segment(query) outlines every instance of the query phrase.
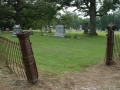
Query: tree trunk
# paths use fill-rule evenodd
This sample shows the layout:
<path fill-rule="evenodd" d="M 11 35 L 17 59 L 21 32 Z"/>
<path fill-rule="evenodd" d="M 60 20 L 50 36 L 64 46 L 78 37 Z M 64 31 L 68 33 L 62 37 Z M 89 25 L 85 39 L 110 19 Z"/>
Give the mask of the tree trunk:
<path fill-rule="evenodd" d="M 95 6 L 96 1 L 95 3 L 96 0 L 91 0 L 90 5 L 90 33 L 88 34 L 93 35 L 97 35 L 96 30 L 96 4 Z"/>
<path fill-rule="evenodd" d="M 49 28 L 48 33 L 52 33 L 50 23 L 50 21 L 48 21 L 48 30 Z"/>
<path fill-rule="evenodd" d="M 88 33 L 88 22 L 87 22 L 83 24 L 84 26 L 84 33 L 82 33 L 87 35 Z"/>
<path fill-rule="evenodd" d="M 19 13 L 18 11 L 16 14 L 16 23 L 14 24 L 19 25 L 20 24 L 20 20 Z"/>
<path fill-rule="evenodd" d="M 14 24 L 19 25 L 20 23 L 20 14 L 21 10 L 20 5 L 21 7 L 20 0 L 16 0 L 17 4 L 16 2 L 14 6 L 16 13 L 16 23 Z"/>

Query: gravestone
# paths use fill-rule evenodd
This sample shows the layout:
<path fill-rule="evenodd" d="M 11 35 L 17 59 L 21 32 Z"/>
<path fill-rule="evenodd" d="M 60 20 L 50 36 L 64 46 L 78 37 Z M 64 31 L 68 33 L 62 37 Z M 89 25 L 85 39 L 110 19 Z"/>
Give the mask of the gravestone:
<path fill-rule="evenodd" d="M 88 29 L 88 34 L 90 31 L 90 29 Z"/>
<path fill-rule="evenodd" d="M 100 27 L 99 31 L 102 32 L 101 28 Z"/>
<path fill-rule="evenodd" d="M 20 25 L 14 25 L 13 28 L 13 32 L 12 37 L 17 37 L 16 33 L 17 34 L 22 32 L 21 26 L 20 28 Z"/>
<path fill-rule="evenodd" d="M 82 30 L 82 25 L 80 25 L 79 30 Z"/>
<path fill-rule="evenodd" d="M 107 32 L 107 29 L 105 29 L 105 32 Z"/>
<path fill-rule="evenodd" d="M 73 30 L 70 26 L 69 31 L 70 32 Z"/>
<path fill-rule="evenodd" d="M 70 30 L 72 30 L 71 26 L 69 29 Z"/>
<path fill-rule="evenodd" d="M 30 35 L 34 35 L 33 34 L 32 28 L 29 28 Z"/>
<path fill-rule="evenodd" d="M 119 32 L 120 30 L 120 29 L 118 30 Z"/>
<path fill-rule="evenodd" d="M 6 32 L 9 32 L 9 28 L 6 28 Z"/>
<path fill-rule="evenodd" d="M 46 28 L 44 27 L 42 27 L 43 32 L 44 34 L 42 35 L 47 36 L 46 32 Z"/>
<path fill-rule="evenodd" d="M 65 27 L 62 25 L 57 25 L 56 28 L 56 34 L 55 32 L 54 36 L 59 37 L 64 37 L 65 35 Z"/>
<path fill-rule="evenodd" d="M 52 26 L 50 26 L 48 30 L 48 33 L 52 33 Z"/>

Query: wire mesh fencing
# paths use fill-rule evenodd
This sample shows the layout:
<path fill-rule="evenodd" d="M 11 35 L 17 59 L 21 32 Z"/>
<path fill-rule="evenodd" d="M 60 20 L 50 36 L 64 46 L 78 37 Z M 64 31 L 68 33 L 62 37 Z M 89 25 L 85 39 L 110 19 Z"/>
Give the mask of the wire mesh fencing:
<path fill-rule="evenodd" d="M 16 74 L 16 76 L 25 78 L 26 77 L 25 70 L 22 58 L 22 53 L 20 48 L 20 44 L 17 42 L 9 40 L 1 36 L 0 37 L 0 46 L 1 46 L 0 50 L 0 54 L 3 58 L 5 61 L 7 66 L 10 71 Z"/>
<path fill-rule="evenodd" d="M 113 54 L 113 59 L 118 66 L 120 67 L 120 35 L 114 35 L 114 41 Z"/>

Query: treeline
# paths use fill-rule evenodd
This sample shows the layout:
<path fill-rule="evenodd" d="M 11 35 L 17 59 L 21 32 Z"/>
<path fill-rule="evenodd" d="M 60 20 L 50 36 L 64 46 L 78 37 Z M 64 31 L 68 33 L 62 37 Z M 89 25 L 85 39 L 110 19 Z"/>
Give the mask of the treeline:
<path fill-rule="evenodd" d="M 107 25 L 111 23 L 116 24 L 117 27 L 116 28 L 118 31 L 120 28 L 120 13 L 118 12 L 114 12 L 116 13 L 110 13 L 112 14 L 105 15 L 101 17 L 97 17 L 96 20 L 96 28 L 103 30 L 105 30 Z"/>
<path fill-rule="evenodd" d="M 21 18 L 21 25 L 22 29 L 24 29 L 25 30 L 30 28 L 31 26 L 34 29 L 42 29 L 43 26 L 46 27 L 48 26 L 48 24 L 54 28 L 56 27 L 56 25 L 60 24 L 65 25 L 65 26 L 67 29 L 72 28 L 76 30 L 79 30 L 80 28 L 80 26 L 81 24 L 84 30 L 84 24 L 87 23 L 88 23 L 88 30 L 89 28 L 89 18 L 83 18 L 76 14 L 77 13 L 65 12 L 65 14 L 58 13 L 59 16 L 60 14 L 60 18 L 58 18 L 54 17 L 49 23 L 45 20 L 40 18 L 34 19 L 36 20 L 28 18 L 26 22 L 26 20 L 23 16 L 23 18 Z M 107 25 L 112 22 L 113 23 L 117 25 L 117 30 L 119 30 L 120 26 L 120 14 L 118 10 L 117 12 L 106 15 L 100 17 L 96 17 L 96 31 L 97 29 L 100 30 L 105 30 Z M 15 25 L 15 21 L 16 20 L 7 18 L 5 19 L 0 20 L 0 28 L 4 27 L 5 28 L 10 28 L 12 31 L 12 27 Z"/>
<path fill-rule="evenodd" d="M 116 12 L 107 14 L 102 16 L 96 17 L 96 30 L 105 30 L 107 26 L 107 25 L 111 23 L 116 24 L 117 27 L 116 28 L 118 31 L 120 28 L 120 15 L 119 11 Z M 63 18 L 64 17 L 64 19 L 61 20 L 64 20 L 60 22 L 64 25 L 67 25 L 68 29 L 69 27 L 70 26 L 75 29 L 79 29 L 81 24 L 84 30 L 85 27 L 83 26 L 87 26 L 84 24 L 88 23 L 88 30 L 90 26 L 90 24 L 89 20 L 90 22 L 89 18 L 82 18 L 75 13 L 72 13 L 68 12 L 61 17 Z M 70 17 L 70 13 L 71 15 L 71 20 Z M 66 17 L 66 20 L 65 18 Z M 65 23 L 62 23 L 63 22 Z"/>

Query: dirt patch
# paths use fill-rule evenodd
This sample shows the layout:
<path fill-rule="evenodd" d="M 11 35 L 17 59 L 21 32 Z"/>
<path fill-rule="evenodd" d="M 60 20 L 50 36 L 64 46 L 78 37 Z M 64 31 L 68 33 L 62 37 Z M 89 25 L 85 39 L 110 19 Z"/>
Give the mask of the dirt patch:
<path fill-rule="evenodd" d="M 19 79 L 12 74 L 10 74 L 7 72 L 6 72 L 5 68 L 0 68 L 0 89 L 3 90 L 120 90 L 120 71 L 117 65 L 113 65 L 109 67 L 104 64 L 105 63 L 100 63 L 100 64 L 92 66 L 93 67 L 87 67 L 86 71 L 84 72 L 66 72 L 63 77 L 59 78 L 55 76 L 49 75 L 51 76 L 41 74 L 40 72 L 39 77 L 39 79 L 37 83 L 33 84 L 33 85 L 27 82 L 27 80 L 19 78 Z"/>

